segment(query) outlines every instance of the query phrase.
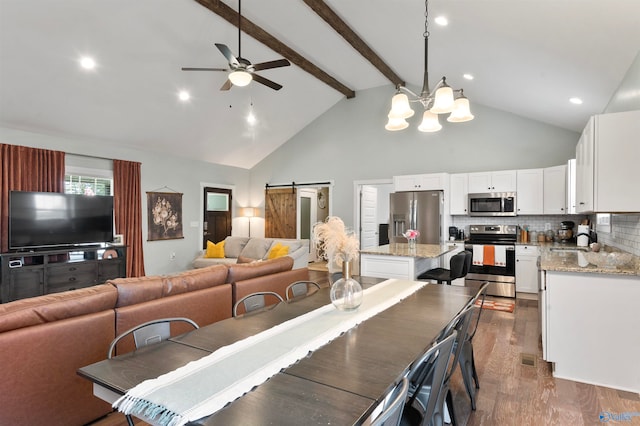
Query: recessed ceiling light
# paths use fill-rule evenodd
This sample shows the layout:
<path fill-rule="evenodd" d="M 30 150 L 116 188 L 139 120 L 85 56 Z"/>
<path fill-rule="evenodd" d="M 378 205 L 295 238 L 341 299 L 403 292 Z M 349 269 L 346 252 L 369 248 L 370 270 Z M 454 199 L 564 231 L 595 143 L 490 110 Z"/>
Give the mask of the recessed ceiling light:
<path fill-rule="evenodd" d="M 444 16 L 439 16 L 434 19 L 434 21 L 435 23 L 441 26 L 447 26 L 448 24 L 448 19 Z"/>
<path fill-rule="evenodd" d="M 87 70 L 91 70 L 95 68 L 96 67 L 96 63 L 94 59 L 90 57 L 82 57 L 79 62 L 81 67 Z"/>
<path fill-rule="evenodd" d="M 581 98 L 575 97 L 573 97 L 569 99 L 569 102 L 576 105 L 581 105 L 583 102 Z"/>
<path fill-rule="evenodd" d="M 463 78 L 467 80 L 473 80 L 474 78 L 474 76 L 468 73 L 464 73 L 466 74 L 463 74 Z"/>
<path fill-rule="evenodd" d="M 247 120 L 248 124 L 252 126 L 256 124 L 257 120 L 253 112 L 250 112 L 247 117 Z"/>
<path fill-rule="evenodd" d="M 183 90 L 178 93 L 178 95 L 179 99 L 184 102 L 188 101 L 190 99 L 190 95 L 188 91 Z"/>

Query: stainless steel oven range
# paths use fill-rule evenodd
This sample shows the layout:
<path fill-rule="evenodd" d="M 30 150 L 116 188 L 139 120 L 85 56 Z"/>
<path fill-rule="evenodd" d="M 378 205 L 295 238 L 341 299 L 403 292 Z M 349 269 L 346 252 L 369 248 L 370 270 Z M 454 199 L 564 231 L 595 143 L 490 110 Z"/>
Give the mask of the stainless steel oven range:
<path fill-rule="evenodd" d="M 465 286 L 474 287 L 478 287 L 484 282 L 488 280 L 490 284 L 487 290 L 488 295 L 508 297 L 516 297 L 515 284 L 515 244 L 517 240 L 518 227 L 515 225 L 471 225 L 469 229 L 469 237 L 465 244 L 465 250 L 473 252 L 473 245 L 482 245 L 505 246 L 505 265 L 485 264 L 480 265 L 472 264 L 465 279 Z"/>

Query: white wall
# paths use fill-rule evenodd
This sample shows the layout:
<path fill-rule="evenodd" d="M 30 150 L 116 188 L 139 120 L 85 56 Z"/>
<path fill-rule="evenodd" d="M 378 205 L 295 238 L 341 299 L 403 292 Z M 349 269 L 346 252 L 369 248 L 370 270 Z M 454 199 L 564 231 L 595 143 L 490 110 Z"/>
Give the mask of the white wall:
<path fill-rule="evenodd" d="M 75 137 L 45 134 L 0 127 L 0 143 L 19 145 L 57 150 L 82 155 L 72 159 L 73 165 L 81 165 L 102 167 L 109 161 L 87 158 L 83 161 L 82 156 L 90 156 L 141 162 L 141 181 L 143 216 L 143 233 L 145 268 L 147 275 L 167 274 L 191 268 L 191 262 L 197 254 L 201 239 L 199 229 L 190 226 L 191 222 L 201 222 L 200 201 L 201 195 L 200 182 L 234 186 L 236 190 L 234 194 L 234 211 L 238 211 L 239 206 L 248 206 L 249 170 L 182 159 L 178 157 L 134 150 L 126 147 L 117 146 L 104 141 L 86 140 Z M 152 192 L 166 186 L 183 194 L 183 231 L 184 239 L 147 242 L 146 192 Z M 234 234 L 245 233 L 246 219 L 237 217 L 233 219 Z M 171 252 L 176 252 L 176 259 L 171 262 L 170 257 Z"/>
<path fill-rule="evenodd" d="M 400 132 L 388 132 L 384 128 L 393 90 L 387 86 L 358 92 L 355 99 L 342 100 L 257 165 L 251 171 L 251 198 L 254 203 L 264 204 L 264 183 L 272 184 L 334 180 L 332 214 L 342 217 L 348 226 L 353 226 L 353 180 L 388 179 L 395 175 L 437 172 L 466 172 L 490 170 L 535 168 L 563 164 L 575 155 L 575 146 L 579 137 L 577 133 L 524 118 L 510 113 L 473 103 L 471 107 L 476 120 L 466 123 L 452 124 L 443 119 L 443 130 L 434 134 L 424 134 L 417 131 L 418 114 L 410 119 L 410 128 Z"/>

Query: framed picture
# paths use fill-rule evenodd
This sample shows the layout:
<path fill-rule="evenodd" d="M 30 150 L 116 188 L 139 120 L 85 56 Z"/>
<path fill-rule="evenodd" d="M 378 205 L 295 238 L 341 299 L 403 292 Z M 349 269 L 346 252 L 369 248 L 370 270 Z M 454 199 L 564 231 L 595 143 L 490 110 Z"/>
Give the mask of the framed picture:
<path fill-rule="evenodd" d="M 151 241 L 175 239 L 183 239 L 182 206 L 182 193 L 172 192 L 147 192 L 148 228 L 148 236 L 147 241 Z"/>
<path fill-rule="evenodd" d="M 113 245 L 123 245 L 124 243 L 123 234 L 117 234 L 114 236 Z"/>

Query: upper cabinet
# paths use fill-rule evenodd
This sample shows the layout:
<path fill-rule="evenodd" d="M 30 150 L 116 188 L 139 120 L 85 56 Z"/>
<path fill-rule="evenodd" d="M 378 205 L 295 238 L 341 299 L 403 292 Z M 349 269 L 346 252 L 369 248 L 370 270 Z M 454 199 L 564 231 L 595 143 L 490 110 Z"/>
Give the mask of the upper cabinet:
<path fill-rule="evenodd" d="M 640 133 L 640 110 L 592 116 L 583 132 L 576 148 L 576 213 L 601 212 L 640 212 L 640 191 L 637 186 L 640 181 L 640 144 L 638 140 Z"/>
<path fill-rule="evenodd" d="M 464 173 L 459 174 L 450 174 L 450 215 L 466 215 L 468 211 L 468 174 Z"/>
<path fill-rule="evenodd" d="M 543 192 L 544 196 L 543 211 L 544 214 L 554 214 L 559 215 L 568 213 L 567 208 L 568 203 L 567 192 L 567 175 L 567 165 L 561 165 L 544 169 L 544 187 Z"/>
<path fill-rule="evenodd" d="M 448 173 L 435 173 L 433 174 L 411 175 L 397 176 L 393 176 L 394 190 L 397 191 L 443 190 L 448 187 Z"/>
<path fill-rule="evenodd" d="M 516 184 L 517 174 L 515 170 L 507 170 L 503 171 L 468 173 L 468 193 L 511 192 L 516 191 Z"/>
<path fill-rule="evenodd" d="M 543 182 L 544 176 L 543 169 L 517 170 L 517 200 L 516 202 L 518 215 L 537 214 L 543 214 L 543 209 L 544 198 L 543 191 Z"/>

